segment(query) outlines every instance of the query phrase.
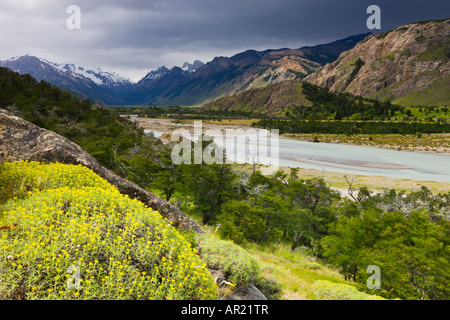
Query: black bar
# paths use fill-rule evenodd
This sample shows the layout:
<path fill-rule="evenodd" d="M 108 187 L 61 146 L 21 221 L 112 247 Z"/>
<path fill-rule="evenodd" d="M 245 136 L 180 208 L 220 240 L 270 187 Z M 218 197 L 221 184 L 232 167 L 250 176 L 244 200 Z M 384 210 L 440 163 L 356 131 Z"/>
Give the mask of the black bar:
<path fill-rule="evenodd" d="M 284 300 L 274 301 L 147 301 L 94 301 L 0 301 L 0 308 L 5 312 L 12 311 L 16 316 L 29 312 L 30 316 L 41 315 L 47 317 L 55 316 L 59 318 L 70 315 L 76 317 L 96 317 L 100 319 L 118 319 L 129 320 L 138 316 L 140 320 L 154 319 L 168 320 L 172 317 L 179 319 L 279 319 L 286 317 L 300 319 L 320 319 L 339 316 L 350 318 L 359 318 L 367 316 L 376 316 L 385 317 L 393 311 L 398 312 L 404 318 L 409 315 L 417 315 L 419 311 L 432 310 L 435 314 L 440 309 L 448 308 L 448 301 L 402 301 L 398 300 L 378 301 L 288 301 Z"/>

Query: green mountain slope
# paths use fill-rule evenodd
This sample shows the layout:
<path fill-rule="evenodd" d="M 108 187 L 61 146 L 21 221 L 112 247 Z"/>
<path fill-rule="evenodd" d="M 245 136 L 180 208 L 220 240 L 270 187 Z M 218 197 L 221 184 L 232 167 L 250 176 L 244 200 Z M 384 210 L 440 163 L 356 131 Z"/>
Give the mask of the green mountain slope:
<path fill-rule="evenodd" d="M 255 113 L 272 115 L 285 113 L 290 109 L 302 106 L 309 107 L 314 104 L 309 100 L 307 98 L 303 91 L 303 83 L 296 81 L 284 81 L 279 83 L 273 84 L 263 88 L 258 88 L 249 90 L 236 95 L 224 97 L 215 101 L 205 105 L 202 109 L 207 110 L 234 111 L 254 112 Z"/>
<path fill-rule="evenodd" d="M 297 119 L 323 119 L 332 118 L 339 120 L 346 116 L 350 116 L 357 113 L 361 119 L 372 119 L 376 117 L 382 118 L 388 116 L 390 110 L 394 109 L 398 109 L 398 107 L 389 103 L 380 103 L 376 100 L 363 98 L 345 93 L 334 93 L 325 88 L 302 82 L 290 80 L 273 84 L 263 88 L 252 89 L 233 96 L 224 97 L 206 105 L 200 110 L 235 111 L 249 112 L 261 115 L 276 116 L 291 116 Z"/>

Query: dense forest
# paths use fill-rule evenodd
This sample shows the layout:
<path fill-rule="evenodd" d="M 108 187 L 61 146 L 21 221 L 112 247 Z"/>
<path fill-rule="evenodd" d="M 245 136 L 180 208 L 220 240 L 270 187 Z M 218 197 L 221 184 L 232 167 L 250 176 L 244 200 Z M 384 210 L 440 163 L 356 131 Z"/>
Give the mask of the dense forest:
<path fill-rule="evenodd" d="M 378 265 L 382 271 L 382 290 L 375 293 L 388 298 L 413 299 L 448 299 L 450 279 L 450 193 L 434 194 L 425 187 L 406 193 L 391 189 L 375 195 L 365 187 L 351 192 L 353 199 L 343 198 L 322 179 L 302 179 L 294 169 L 289 173 L 281 172 L 268 176 L 244 166 L 221 164 L 176 165 L 171 160 L 171 145 L 166 145 L 141 130 L 133 123 L 112 110 L 92 104 L 87 100 L 81 100 L 47 83 L 0 68 L 0 106 L 33 123 L 56 132 L 79 144 L 109 169 L 176 204 L 185 212 L 207 225 L 217 227 L 221 236 L 243 245 L 247 243 L 287 243 L 293 251 L 302 249 L 323 262 L 336 266 L 345 277 L 359 285 L 360 290 L 369 291 L 365 285 L 368 275 L 365 271 L 369 265 Z M 337 122 L 326 130 L 354 130 L 358 133 L 367 130 L 390 130 L 388 124 L 369 122 Z M 276 125 L 299 123 L 319 129 L 329 123 L 320 121 L 278 120 L 261 119 L 260 126 L 272 124 L 268 121 L 278 121 Z M 430 124 L 423 126 L 402 124 L 405 131 L 426 132 Z M 433 130 L 448 132 L 448 124 L 433 124 Z M 164 109 L 179 114 L 186 108 Z M 162 109 L 147 109 L 157 113 Z"/>

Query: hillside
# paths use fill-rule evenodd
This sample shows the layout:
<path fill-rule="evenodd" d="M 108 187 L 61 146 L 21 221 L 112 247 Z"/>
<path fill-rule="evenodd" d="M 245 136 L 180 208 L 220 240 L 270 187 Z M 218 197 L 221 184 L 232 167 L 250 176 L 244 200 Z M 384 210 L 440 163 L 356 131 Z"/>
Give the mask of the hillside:
<path fill-rule="evenodd" d="M 0 261 L 0 299 L 78 300 L 152 300 L 265 299 L 251 283 L 252 281 L 272 299 L 280 298 L 281 290 L 284 298 L 295 299 L 296 284 L 285 285 L 282 273 L 277 269 L 276 278 L 280 278 L 283 288 L 261 268 L 258 256 L 267 255 L 264 251 L 252 249 L 252 254 L 229 241 L 223 241 L 210 234 L 193 237 L 172 227 L 156 212 L 139 202 L 122 195 L 114 187 L 87 168 L 79 165 L 49 164 L 34 162 L 15 162 L 0 164 L 0 244 L 6 254 Z M 352 283 L 345 281 L 335 272 L 317 263 L 307 262 L 309 258 L 300 254 L 286 253 L 280 248 L 269 258 L 261 259 L 272 269 L 288 264 L 291 273 L 300 271 L 299 280 L 303 279 L 312 287 L 301 286 L 300 294 L 307 294 L 309 299 L 382 299 L 358 291 Z M 221 281 L 228 283 L 220 286 Z"/>
<path fill-rule="evenodd" d="M 388 100 L 403 105 L 431 105 L 446 106 L 450 105 L 450 45 L 450 19 L 419 22 L 399 27 L 384 33 L 371 35 L 351 49 L 342 53 L 337 60 L 324 66 L 319 72 L 307 77 L 308 82 L 324 87 L 328 87 L 332 92 L 346 92 L 356 95 L 384 100 Z"/>
<path fill-rule="evenodd" d="M 312 106 L 313 103 L 307 99 L 303 91 L 303 84 L 300 82 L 291 80 L 270 85 L 264 88 L 258 88 L 249 90 L 235 95 L 224 97 L 203 106 L 201 110 L 235 111 L 249 112 L 272 115 L 284 113 L 291 108 L 303 106 L 308 107 Z"/>
<path fill-rule="evenodd" d="M 182 299 L 217 299 L 218 289 L 205 264 L 199 257 L 195 248 L 173 227 L 156 212 L 138 202 L 120 194 L 117 189 L 85 167 L 59 164 L 44 164 L 33 162 L 3 163 L 0 167 L 0 235 L 0 243 L 6 255 L 0 259 L 0 299 L 101 299 Z M 69 275 L 73 286 L 67 285 Z"/>
<path fill-rule="evenodd" d="M 258 115 L 279 116 L 292 116 L 298 119 L 304 119 L 308 118 L 319 119 L 324 119 L 331 117 L 338 119 L 337 117 L 349 116 L 357 112 L 361 114 L 368 113 L 373 111 L 372 118 L 375 114 L 383 118 L 383 112 L 386 116 L 388 110 L 398 108 L 390 104 L 383 105 L 374 100 L 353 96 L 346 94 L 329 92 L 326 88 L 322 88 L 308 83 L 290 80 L 273 84 L 263 88 L 251 89 L 236 95 L 221 98 L 205 105 L 201 109 L 201 111 L 214 110 L 226 112 L 237 111 L 253 113 Z"/>

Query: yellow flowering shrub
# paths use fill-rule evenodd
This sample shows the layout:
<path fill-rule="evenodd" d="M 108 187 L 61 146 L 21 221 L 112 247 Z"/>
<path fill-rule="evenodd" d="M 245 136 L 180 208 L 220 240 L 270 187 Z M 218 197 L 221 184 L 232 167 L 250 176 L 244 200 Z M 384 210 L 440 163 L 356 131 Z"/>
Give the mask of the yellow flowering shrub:
<path fill-rule="evenodd" d="M 4 214 L 0 224 L 0 265 L 0 298 L 9 299 L 216 299 L 218 291 L 209 272 L 190 244 L 183 236 L 156 212 L 137 201 L 122 195 L 92 172 L 75 166 L 55 164 L 51 165 L 17 163 L 6 166 L 6 174 L 11 177 L 27 177 L 27 181 L 35 181 L 25 168 L 28 164 L 31 171 L 40 174 L 40 186 L 45 185 L 47 189 L 30 191 L 24 199 L 11 199 L 0 207 Z M 49 188 L 45 177 L 52 179 L 56 188 Z M 14 174 L 14 165 L 18 166 L 24 173 Z M 70 178 L 64 187 L 64 170 Z M 1 176 L 2 183 L 10 180 Z"/>
<path fill-rule="evenodd" d="M 16 197 L 21 198 L 26 197 L 29 191 L 37 190 L 41 191 L 61 187 L 78 188 L 84 186 L 100 187 L 109 190 L 114 190 L 115 188 L 99 176 L 94 174 L 90 169 L 81 165 L 72 165 L 70 166 L 58 163 L 48 165 L 44 165 L 38 162 L 28 161 L 19 161 L 11 163 L 4 163 L 1 165 L 0 184 L 0 204 L 10 198 Z"/>

